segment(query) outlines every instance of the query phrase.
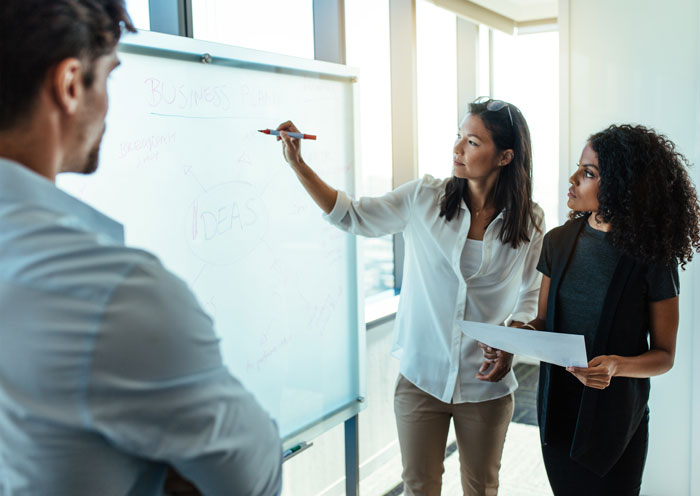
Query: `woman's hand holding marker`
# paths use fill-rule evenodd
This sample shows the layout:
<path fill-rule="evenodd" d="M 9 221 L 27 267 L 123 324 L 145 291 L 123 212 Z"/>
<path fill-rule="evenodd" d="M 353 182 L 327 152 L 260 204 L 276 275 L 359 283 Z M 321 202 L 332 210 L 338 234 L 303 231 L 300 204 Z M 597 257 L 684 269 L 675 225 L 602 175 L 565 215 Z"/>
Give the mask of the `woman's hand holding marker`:
<path fill-rule="evenodd" d="M 270 130 L 264 134 L 276 135 L 278 132 L 277 141 L 282 141 L 284 158 L 293 169 L 302 185 L 313 199 L 326 214 L 330 213 L 336 202 L 338 192 L 323 181 L 304 161 L 301 155 L 300 146 L 300 139 L 292 136 L 291 133 L 295 133 L 304 139 L 311 139 L 315 140 L 316 136 L 303 134 L 299 132 L 296 126 L 290 121 L 286 121 L 279 126 L 275 131 Z"/>
<path fill-rule="evenodd" d="M 300 146 L 301 140 L 293 137 L 289 136 L 288 132 L 301 133 L 293 123 L 294 122 L 288 120 L 280 125 L 277 129 L 281 134 L 277 137 L 277 141 L 282 141 L 284 158 L 294 169 L 298 169 L 304 162 L 301 155 Z"/>
<path fill-rule="evenodd" d="M 288 132 L 288 135 L 294 138 L 301 139 L 305 139 L 316 140 L 316 136 L 302 133 Z M 269 135 L 279 136 L 281 131 L 277 130 L 263 129 L 265 130 L 258 130 L 258 132 Z"/>

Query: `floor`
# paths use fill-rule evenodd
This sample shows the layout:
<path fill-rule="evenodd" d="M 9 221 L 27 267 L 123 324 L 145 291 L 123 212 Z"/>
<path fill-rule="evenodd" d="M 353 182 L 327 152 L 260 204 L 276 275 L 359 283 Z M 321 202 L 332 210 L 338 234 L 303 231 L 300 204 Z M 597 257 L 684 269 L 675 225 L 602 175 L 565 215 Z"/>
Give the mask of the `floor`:
<path fill-rule="evenodd" d="M 539 435 L 536 418 L 536 396 L 538 376 L 538 366 L 524 363 L 515 364 L 514 370 L 520 385 L 515 394 L 515 406 L 513 418 L 506 437 L 500 473 L 499 496 L 552 496 L 548 483 L 540 452 Z M 399 496 L 403 494 L 402 484 L 398 481 L 401 471 L 400 457 L 396 456 L 371 476 L 362 481 L 360 494 L 368 495 Z M 446 451 L 442 496 L 462 496 L 459 470 L 459 456 L 453 442 Z"/>

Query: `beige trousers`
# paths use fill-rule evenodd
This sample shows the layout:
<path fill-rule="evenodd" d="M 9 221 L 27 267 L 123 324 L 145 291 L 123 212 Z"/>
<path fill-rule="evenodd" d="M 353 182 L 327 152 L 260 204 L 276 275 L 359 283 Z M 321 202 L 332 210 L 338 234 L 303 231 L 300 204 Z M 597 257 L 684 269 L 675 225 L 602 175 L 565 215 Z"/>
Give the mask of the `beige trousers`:
<path fill-rule="evenodd" d="M 465 496 L 492 496 L 498 493 L 498 475 L 506 432 L 513 413 L 513 394 L 493 400 L 476 403 L 445 403 L 424 392 L 400 375 L 396 387 L 394 403 L 403 467 L 404 495 L 409 496 L 440 496 L 444 467 L 443 463 L 450 422 L 453 418 L 459 452 L 462 488 Z"/>

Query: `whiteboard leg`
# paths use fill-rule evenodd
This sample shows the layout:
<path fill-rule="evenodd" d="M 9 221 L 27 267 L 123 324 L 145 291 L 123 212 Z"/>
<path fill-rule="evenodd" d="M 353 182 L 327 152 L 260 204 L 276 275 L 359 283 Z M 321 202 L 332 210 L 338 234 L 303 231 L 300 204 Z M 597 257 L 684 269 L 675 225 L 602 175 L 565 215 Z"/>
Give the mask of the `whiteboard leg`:
<path fill-rule="evenodd" d="M 359 450 L 358 427 L 358 416 L 356 415 L 345 421 L 345 461 L 346 483 L 346 496 L 359 496 Z"/>

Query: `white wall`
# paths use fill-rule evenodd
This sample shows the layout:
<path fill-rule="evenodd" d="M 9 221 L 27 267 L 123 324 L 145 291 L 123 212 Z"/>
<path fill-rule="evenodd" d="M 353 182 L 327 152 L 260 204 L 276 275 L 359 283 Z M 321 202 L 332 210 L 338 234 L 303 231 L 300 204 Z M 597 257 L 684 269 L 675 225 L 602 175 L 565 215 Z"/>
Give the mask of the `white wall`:
<path fill-rule="evenodd" d="M 562 59 L 561 74 L 562 90 L 561 176 L 565 180 L 571 172 L 571 165 L 577 161 L 587 136 L 613 123 L 642 123 L 666 134 L 693 163 L 700 164 L 698 129 L 700 94 L 699 74 L 700 64 L 699 42 L 700 10 L 697 0 L 559 0 Z M 693 363 L 700 361 L 700 340 L 694 327 L 694 310 L 699 302 L 697 289 L 698 262 L 693 262 L 681 276 L 681 314 L 675 366 L 669 373 L 652 380 L 650 446 L 642 492 L 647 495 L 700 495 L 700 461 L 699 457 L 700 431 L 700 366 Z M 692 173 L 696 185 L 700 183 L 697 165 Z M 560 181 L 560 195 L 566 195 L 566 182 Z"/>

